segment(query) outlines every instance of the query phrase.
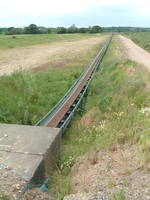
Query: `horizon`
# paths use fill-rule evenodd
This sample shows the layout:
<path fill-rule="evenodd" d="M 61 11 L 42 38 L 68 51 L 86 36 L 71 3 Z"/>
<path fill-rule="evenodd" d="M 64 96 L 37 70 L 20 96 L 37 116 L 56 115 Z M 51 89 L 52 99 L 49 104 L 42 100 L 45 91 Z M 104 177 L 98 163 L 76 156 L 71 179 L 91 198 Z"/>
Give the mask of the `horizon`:
<path fill-rule="evenodd" d="M 51 27 L 46 26 L 48 27 L 42 25 L 38 25 L 34 23 L 30 23 L 33 24 L 35 24 L 39 29 L 39 27 L 46 28 L 53 28 L 57 29 L 59 27 L 69 28 L 70 27 L 73 25 L 77 26 L 75 27 L 80 28 L 87 28 L 91 27 L 99 25 L 98 26 L 99 26 L 102 28 L 114 28 L 112 27 L 116 28 L 120 28 L 118 27 L 123 28 L 142 28 L 142 29 L 146 28 L 150 28 L 150 27 L 146 27 L 142 26 L 144 27 L 140 26 L 100 26 L 100 25 L 96 24 L 88 26 L 80 26 L 80 27 L 75 25 L 75 24 L 73 24 L 69 26 L 65 27 L 66 26 L 59 26 L 55 27 L 49 26 Z M 21 29 L 28 27 L 30 24 L 29 25 L 25 26 L 16 27 L 14 26 L 4 27 L 0 27 L 1 28 L 6 28 L 6 29 L 11 27 L 18 28 L 23 28 Z"/>

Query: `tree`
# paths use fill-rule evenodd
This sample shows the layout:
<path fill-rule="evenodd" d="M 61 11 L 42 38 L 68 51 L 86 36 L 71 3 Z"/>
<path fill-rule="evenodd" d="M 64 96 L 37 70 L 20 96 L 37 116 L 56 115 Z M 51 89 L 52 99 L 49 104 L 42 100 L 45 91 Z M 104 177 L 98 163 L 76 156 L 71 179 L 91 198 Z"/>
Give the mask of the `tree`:
<path fill-rule="evenodd" d="M 47 33 L 50 34 L 52 32 L 51 28 L 47 28 Z"/>
<path fill-rule="evenodd" d="M 66 28 L 62 27 L 57 27 L 57 32 L 58 34 L 62 34 L 66 33 Z"/>
<path fill-rule="evenodd" d="M 14 29 L 14 27 L 10 27 L 8 28 L 7 29 L 8 33 L 9 32 L 13 29 Z"/>
<path fill-rule="evenodd" d="M 18 29 L 14 28 L 13 27 L 10 31 L 10 35 L 20 34 Z"/>
<path fill-rule="evenodd" d="M 39 29 L 38 28 L 35 24 L 30 24 L 29 26 L 25 28 L 25 34 L 36 34 L 40 33 Z"/>
<path fill-rule="evenodd" d="M 74 24 L 68 28 L 67 31 L 69 33 L 77 33 L 78 32 L 78 28 L 74 25 L 76 24 Z"/>
<path fill-rule="evenodd" d="M 90 29 L 90 33 L 99 33 L 103 32 L 103 30 L 100 26 L 96 25 L 94 26 Z"/>
<path fill-rule="evenodd" d="M 4 34 L 8 35 L 12 35 L 21 34 L 23 33 L 23 29 L 22 28 L 18 28 L 10 27 L 11 28 L 7 28 L 7 32 Z"/>
<path fill-rule="evenodd" d="M 78 29 L 78 32 L 81 33 L 86 33 L 87 31 L 85 30 L 87 29 L 82 27 Z"/>

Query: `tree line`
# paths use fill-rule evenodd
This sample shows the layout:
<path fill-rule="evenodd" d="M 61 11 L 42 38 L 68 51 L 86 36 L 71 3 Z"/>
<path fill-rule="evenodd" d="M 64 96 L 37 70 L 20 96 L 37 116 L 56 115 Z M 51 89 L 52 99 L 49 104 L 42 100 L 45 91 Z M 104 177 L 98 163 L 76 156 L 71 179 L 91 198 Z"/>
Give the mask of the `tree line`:
<path fill-rule="evenodd" d="M 82 27 L 81 28 L 77 28 L 74 24 L 68 28 L 62 27 L 53 28 L 39 27 L 38 26 L 34 24 L 30 24 L 28 27 L 20 28 L 11 27 L 7 28 L 0 28 L 0 33 L 3 33 L 7 35 L 25 34 L 46 34 L 55 33 L 59 34 L 72 33 L 99 33 L 103 32 L 103 30 L 100 26 L 96 25 L 91 27 L 86 28 Z"/>
<path fill-rule="evenodd" d="M 52 28 L 40 27 L 34 24 L 30 24 L 28 27 L 20 28 L 11 27 L 7 28 L 0 28 L 0 34 L 2 33 L 8 35 L 25 34 L 47 34 L 54 33 L 61 34 L 65 34 L 70 33 L 68 34 L 79 33 L 94 33 L 111 32 L 150 32 L 150 28 L 134 27 L 101 27 L 98 25 L 86 27 L 77 28 L 74 24 L 68 28 L 63 27 Z"/>

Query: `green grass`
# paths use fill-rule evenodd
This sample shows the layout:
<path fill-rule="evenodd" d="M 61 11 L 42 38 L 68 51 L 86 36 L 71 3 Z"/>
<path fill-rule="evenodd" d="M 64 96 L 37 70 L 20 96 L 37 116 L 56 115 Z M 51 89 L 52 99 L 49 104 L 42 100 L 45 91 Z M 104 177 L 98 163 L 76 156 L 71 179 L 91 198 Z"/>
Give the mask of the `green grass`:
<path fill-rule="evenodd" d="M 95 37 L 95 35 L 91 34 L 44 34 L 39 34 L 35 35 L 24 35 L 8 36 L 0 35 L 0 49 L 5 50 L 3 49 L 8 49 L 12 48 L 28 46 L 42 44 L 48 44 L 56 42 L 67 41 L 79 40 L 87 38 Z"/>
<path fill-rule="evenodd" d="M 10 198 L 4 194 L 3 193 L 0 197 L 0 200 L 10 200 Z"/>
<path fill-rule="evenodd" d="M 149 52 L 150 52 L 150 32 L 141 32 L 139 33 L 127 33 L 126 35 L 134 41 L 132 42 L 134 42 Z"/>
<path fill-rule="evenodd" d="M 67 194 L 74 192 L 74 188 L 71 187 L 71 180 L 69 175 L 71 167 L 75 161 L 77 157 L 89 152 L 89 153 L 95 149 L 107 149 L 109 151 L 119 145 L 122 146 L 127 144 L 130 145 L 137 144 L 139 148 L 139 160 L 145 163 L 150 163 L 149 145 L 150 137 L 149 133 L 150 123 L 149 119 L 150 113 L 146 113 L 142 112 L 142 108 L 146 107 L 150 108 L 150 91 L 145 90 L 147 81 L 150 80 L 150 74 L 147 70 L 140 67 L 134 62 L 127 60 L 123 57 L 119 57 L 116 53 L 117 44 L 119 45 L 116 37 L 114 37 L 102 62 L 99 69 L 96 73 L 89 88 L 87 97 L 84 100 L 83 104 L 74 120 L 71 124 L 62 141 L 62 151 L 61 156 L 55 169 L 51 176 L 52 180 L 50 184 L 50 190 L 60 195 L 58 199 L 62 199 Z M 92 122 L 89 126 L 89 128 L 85 127 L 80 123 L 82 118 L 87 112 L 95 107 L 97 111 L 94 112 L 92 116 Z M 133 70 L 133 75 L 129 75 L 127 72 L 129 65 Z M 121 192 L 119 199 L 125 195 Z"/>
<path fill-rule="evenodd" d="M 119 195 L 117 195 L 116 193 L 113 194 L 113 200 L 128 200 L 128 198 L 125 197 L 125 192 L 124 189 L 121 189 Z M 118 196 L 118 197 L 117 197 Z"/>

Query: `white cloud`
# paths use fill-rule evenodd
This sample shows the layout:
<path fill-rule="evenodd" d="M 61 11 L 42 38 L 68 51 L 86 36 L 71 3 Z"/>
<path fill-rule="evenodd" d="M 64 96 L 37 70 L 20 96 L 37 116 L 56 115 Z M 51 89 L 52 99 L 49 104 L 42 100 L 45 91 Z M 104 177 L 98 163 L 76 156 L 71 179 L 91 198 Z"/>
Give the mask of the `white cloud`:
<path fill-rule="evenodd" d="M 74 13 L 81 12 L 85 10 L 91 6 L 107 6 L 107 5 L 111 6 L 120 5 L 120 6 L 127 5 L 133 5 L 137 6 L 138 5 L 142 5 L 146 3 L 150 4 L 148 0 L 142 0 L 144 1 L 138 0 L 122 0 L 124 1 L 116 0 L 106 0 L 102 1 L 98 0 L 77 0 L 73 1 L 69 0 L 52 0 L 54 1 L 46 0 L 41 1 L 33 0 L 0 0 L 0 16 L 4 16 L 10 14 L 33 16 L 59 15 L 64 14 L 69 14 Z"/>

